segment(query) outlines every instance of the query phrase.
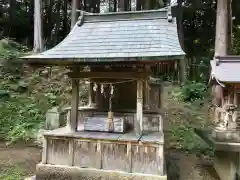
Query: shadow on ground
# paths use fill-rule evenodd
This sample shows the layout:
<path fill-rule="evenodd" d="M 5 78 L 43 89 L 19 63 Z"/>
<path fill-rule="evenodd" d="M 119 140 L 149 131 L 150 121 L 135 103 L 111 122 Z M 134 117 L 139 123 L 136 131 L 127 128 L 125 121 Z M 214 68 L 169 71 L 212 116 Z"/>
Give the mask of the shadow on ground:
<path fill-rule="evenodd" d="M 203 157 L 198 157 L 194 154 L 188 154 L 181 152 L 173 151 L 169 151 L 167 152 L 166 153 L 166 164 L 167 170 L 168 180 L 220 180 L 213 167 L 212 162 L 209 158 Z"/>

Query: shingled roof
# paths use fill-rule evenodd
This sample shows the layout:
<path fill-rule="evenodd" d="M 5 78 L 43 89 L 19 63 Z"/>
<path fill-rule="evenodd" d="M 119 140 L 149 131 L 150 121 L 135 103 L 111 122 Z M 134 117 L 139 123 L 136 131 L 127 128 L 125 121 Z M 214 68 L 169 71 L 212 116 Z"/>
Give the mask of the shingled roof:
<path fill-rule="evenodd" d="M 185 54 L 180 47 L 175 19 L 169 18 L 168 9 L 160 9 L 160 10 L 125 12 L 98 14 L 93 14 L 82 12 L 78 22 L 65 39 L 59 44 L 53 48 L 42 53 L 23 57 L 30 62 L 44 63 L 57 61 L 58 62 L 92 62 L 127 61 L 152 60 L 171 59 L 173 60 L 183 58 Z"/>
<path fill-rule="evenodd" d="M 217 81 L 225 83 L 239 83 L 240 81 L 240 56 L 224 56 L 220 57 L 216 57 L 216 59 L 211 61 L 212 73 L 212 77 L 216 79 Z"/>

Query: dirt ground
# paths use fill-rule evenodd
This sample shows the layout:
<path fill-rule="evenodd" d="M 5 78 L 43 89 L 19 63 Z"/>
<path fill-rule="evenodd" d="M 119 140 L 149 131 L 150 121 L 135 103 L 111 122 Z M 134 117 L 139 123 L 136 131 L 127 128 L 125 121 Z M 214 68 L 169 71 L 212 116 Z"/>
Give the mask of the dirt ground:
<path fill-rule="evenodd" d="M 24 173 L 26 176 L 30 176 L 34 174 L 35 172 L 35 170 L 36 164 L 40 162 L 41 158 L 41 152 L 39 148 L 29 147 L 20 146 L 14 147 L 6 147 L 5 143 L 1 141 L 0 146 L 0 173 L 1 175 L 1 170 L 15 166 L 20 167 L 23 171 L 24 169 Z"/>
<path fill-rule="evenodd" d="M 166 153 L 166 157 L 168 173 L 168 179 L 171 180 L 219 180 L 214 170 L 213 169 L 209 160 L 203 160 L 203 158 L 199 158 L 194 155 L 188 155 L 184 153 L 178 152 L 168 151 Z M 35 169 L 36 164 L 40 162 L 41 156 L 41 152 L 39 148 L 29 147 L 6 147 L 4 143 L 0 143 L 0 170 L 7 167 L 16 166 L 21 167 L 25 172 L 26 177 L 34 175 Z M 22 180 L 20 179 L 14 179 L 17 180 Z"/>
<path fill-rule="evenodd" d="M 168 180 L 220 180 L 213 167 L 210 159 L 206 157 L 197 157 L 196 155 L 192 154 L 188 154 L 181 152 L 168 151 L 167 153 L 166 151 L 167 172 L 168 176 Z"/>

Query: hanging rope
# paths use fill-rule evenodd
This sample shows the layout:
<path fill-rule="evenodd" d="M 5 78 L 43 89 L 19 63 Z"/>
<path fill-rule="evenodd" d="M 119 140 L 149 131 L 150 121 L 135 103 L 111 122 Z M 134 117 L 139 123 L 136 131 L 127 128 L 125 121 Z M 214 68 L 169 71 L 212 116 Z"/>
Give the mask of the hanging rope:
<path fill-rule="evenodd" d="M 114 90 L 114 86 L 111 84 L 110 83 L 110 88 L 109 103 L 108 118 L 109 131 L 114 131 L 113 114 L 112 109 L 112 98 Z"/>

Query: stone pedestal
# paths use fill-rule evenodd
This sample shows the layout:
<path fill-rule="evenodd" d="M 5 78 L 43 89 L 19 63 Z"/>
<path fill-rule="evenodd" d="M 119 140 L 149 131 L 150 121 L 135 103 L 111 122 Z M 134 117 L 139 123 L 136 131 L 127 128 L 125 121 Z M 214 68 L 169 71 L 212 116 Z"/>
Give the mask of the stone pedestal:
<path fill-rule="evenodd" d="M 215 169 L 219 176 L 221 180 L 237 180 L 240 174 L 240 165 L 239 161 L 240 149 L 240 131 L 232 129 L 222 130 L 217 129 L 213 129 L 212 134 L 212 136 L 214 140 L 215 149 L 214 158 L 214 165 Z"/>
<path fill-rule="evenodd" d="M 213 139 L 219 142 L 231 142 L 240 143 L 240 131 L 232 129 L 228 130 L 227 128 L 227 130 L 223 130 L 213 129 L 212 133 L 212 137 L 215 138 Z"/>
<path fill-rule="evenodd" d="M 216 151 L 214 155 L 214 167 L 219 176 L 221 180 L 237 180 L 239 176 L 239 153 L 237 152 L 220 151 Z"/>

